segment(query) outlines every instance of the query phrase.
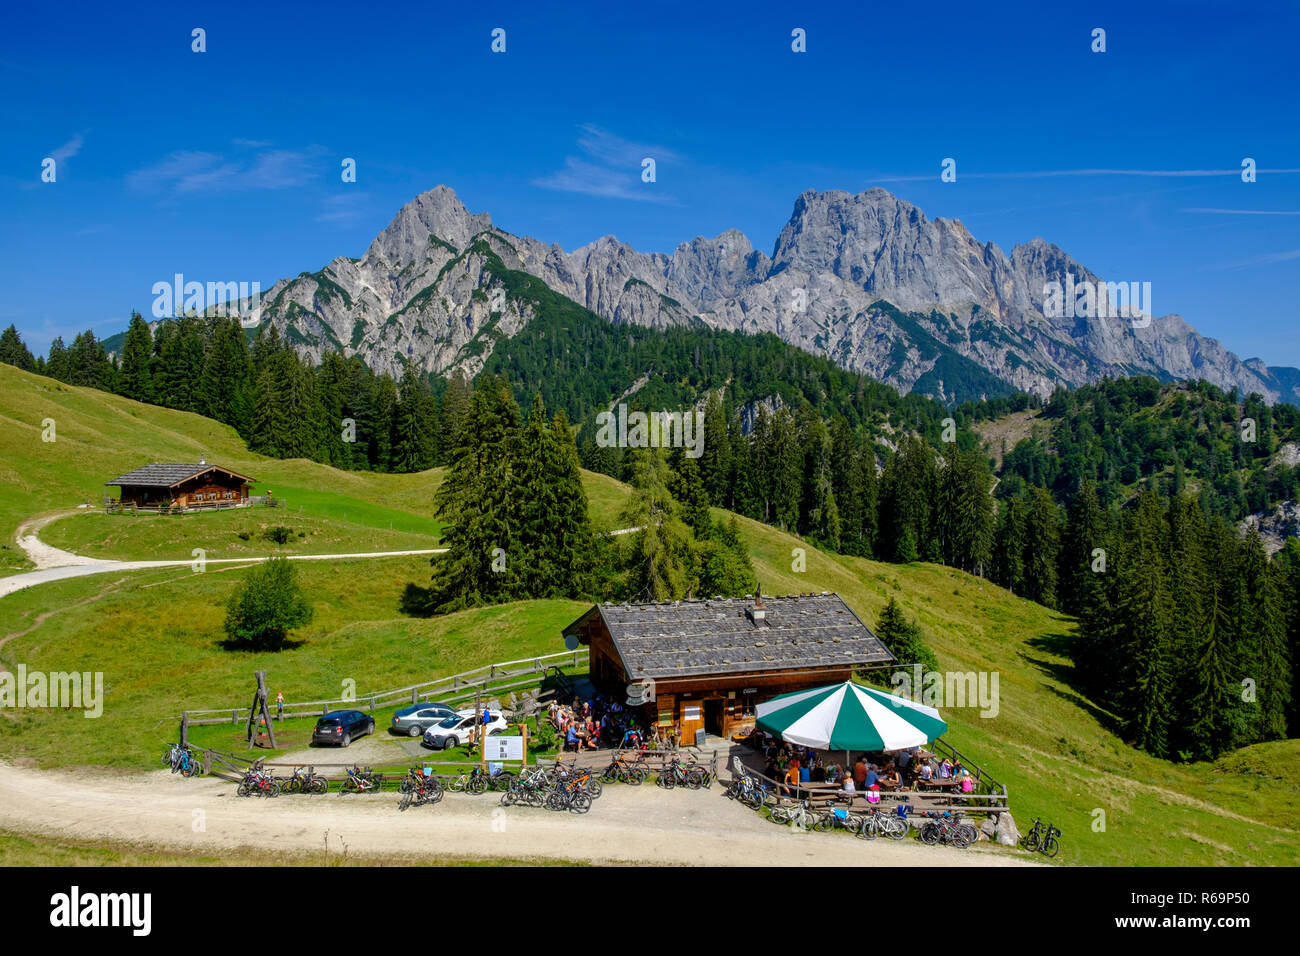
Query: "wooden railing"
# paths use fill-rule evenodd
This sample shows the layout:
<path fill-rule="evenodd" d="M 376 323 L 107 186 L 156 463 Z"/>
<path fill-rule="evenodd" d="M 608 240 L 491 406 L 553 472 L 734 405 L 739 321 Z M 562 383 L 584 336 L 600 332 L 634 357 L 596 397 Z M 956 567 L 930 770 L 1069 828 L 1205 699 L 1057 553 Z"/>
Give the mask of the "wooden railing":
<path fill-rule="evenodd" d="M 437 697 L 448 703 L 466 701 L 481 693 L 498 694 L 538 683 L 538 676 L 563 666 L 579 667 L 588 662 L 589 649 L 581 647 L 576 650 L 492 664 L 469 671 L 422 683 L 366 695 L 286 704 L 282 719 L 319 716 L 333 709 L 361 709 L 371 711 L 401 703 L 415 704 Z M 187 726 L 245 723 L 249 718 L 249 706 L 244 707 L 187 710 L 178 718 Z"/>

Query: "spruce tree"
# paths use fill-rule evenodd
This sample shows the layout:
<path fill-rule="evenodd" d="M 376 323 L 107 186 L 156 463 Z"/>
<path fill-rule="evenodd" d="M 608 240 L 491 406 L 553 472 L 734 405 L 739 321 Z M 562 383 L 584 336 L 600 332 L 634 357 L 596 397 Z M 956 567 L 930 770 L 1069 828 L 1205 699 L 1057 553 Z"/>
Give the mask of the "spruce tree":
<path fill-rule="evenodd" d="M 139 402 L 152 402 L 154 398 L 150 366 L 153 349 L 152 333 L 140 313 L 132 312 L 123 347 L 117 389 L 120 394 Z"/>
<path fill-rule="evenodd" d="M 36 370 L 36 363 L 32 354 L 19 335 L 15 327 L 12 323 L 0 336 L 0 362 L 12 365 L 26 371 L 32 372 Z"/>

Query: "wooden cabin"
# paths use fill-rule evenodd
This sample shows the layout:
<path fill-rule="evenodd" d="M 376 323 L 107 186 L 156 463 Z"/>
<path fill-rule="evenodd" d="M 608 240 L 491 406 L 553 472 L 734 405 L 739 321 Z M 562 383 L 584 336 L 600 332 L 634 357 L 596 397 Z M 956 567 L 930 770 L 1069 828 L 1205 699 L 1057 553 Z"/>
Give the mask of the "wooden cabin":
<path fill-rule="evenodd" d="M 197 464 L 153 463 L 106 482 L 106 486 L 120 486 L 120 506 L 152 509 L 162 506 L 178 509 L 247 505 L 253 478 L 200 460 Z"/>
<path fill-rule="evenodd" d="M 855 669 L 894 663 L 894 657 L 837 593 L 823 593 L 777 597 L 767 596 L 641 604 L 605 604 L 595 606 L 563 631 L 590 647 L 590 678 L 598 690 L 641 708 L 650 725 L 662 733 L 675 733 L 681 745 L 694 745 L 700 733 L 726 737 L 753 727 L 757 704 L 778 695 L 848 680 Z M 653 700 L 642 704 L 643 686 L 652 691 Z"/>

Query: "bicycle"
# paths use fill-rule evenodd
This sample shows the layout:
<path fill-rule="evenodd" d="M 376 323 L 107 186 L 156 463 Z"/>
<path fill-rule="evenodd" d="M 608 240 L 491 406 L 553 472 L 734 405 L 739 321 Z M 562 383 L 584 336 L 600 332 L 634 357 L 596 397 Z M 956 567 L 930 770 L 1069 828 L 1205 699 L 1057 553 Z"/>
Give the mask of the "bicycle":
<path fill-rule="evenodd" d="M 816 828 L 823 823 L 822 814 L 811 812 L 809 800 L 802 800 L 792 804 L 779 804 L 771 808 L 769 812 L 769 818 L 772 822 L 782 825 L 790 825 L 801 832 Z"/>
<path fill-rule="evenodd" d="M 266 797 L 275 797 L 281 793 L 282 781 L 277 779 L 271 774 L 256 766 L 247 771 L 243 779 L 237 787 L 237 796 L 246 797 L 256 795 Z"/>
<path fill-rule="evenodd" d="M 683 766 L 679 758 L 674 756 L 671 761 L 659 775 L 657 781 L 658 785 L 666 789 L 672 789 L 679 784 L 694 790 L 700 789 L 705 786 L 705 775 L 702 767 L 694 766 Z"/>
<path fill-rule="evenodd" d="M 321 775 L 315 774 L 313 766 L 309 766 L 304 774 L 301 767 L 295 767 L 292 775 L 283 782 L 282 789 L 284 793 L 291 794 L 297 793 L 317 795 L 324 794 L 328 791 L 328 779 Z"/>
<path fill-rule="evenodd" d="M 174 743 L 163 756 L 162 762 L 170 765 L 172 774 L 180 772 L 183 777 L 191 777 L 202 773 L 202 766 L 189 747 Z"/>
<path fill-rule="evenodd" d="M 1059 851 L 1060 847 L 1057 837 L 1061 836 L 1061 830 L 1050 824 L 1043 825 L 1041 818 L 1036 818 L 1033 827 L 1021 840 L 1022 846 L 1032 852 L 1039 852 L 1050 858 L 1056 856 Z"/>
<path fill-rule="evenodd" d="M 933 845 L 940 843 L 950 844 L 960 849 L 968 848 L 977 838 L 977 831 L 971 824 L 954 820 L 949 812 L 945 811 L 941 814 L 932 811 L 925 814 L 928 819 L 920 828 L 919 837 L 924 844 Z"/>
<path fill-rule="evenodd" d="M 374 772 L 370 767 L 363 769 L 355 766 L 347 769 L 347 775 L 340 788 L 340 795 L 348 793 L 361 793 L 377 791 L 382 789 L 383 781 L 383 774 Z"/>
<path fill-rule="evenodd" d="M 872 808 L 864 811 L 861 815 L 858 829 L 854 831 L 855 835 L 863 839 L 872 840 L 878 836 L 883 835 L 895 840 L 901 840 L 906 837 L 909 829 L 907 821 L 899 816 L 877 808 Z"/>
<path fill-rule="evenodd" d="M 444 794 L 444 790 L 438 778 L 431 774 L 426 775 L 420 768 L 412 768 L 399 786 L 401 793 L 399 804 L 399 811 L 403 811 L 413 805 L 439 802 Z"/>
<path fill-rule="evenodd" d="M 605 783 L 621 782 L 633 785 L 643 784 L 647 776 L 647 772 L 639 759 L 634 761 L 630 760 L 623 754 L 617 754 L 601 774 L 601 780 Z"/>
<path fill-rule="evenodd" d="M 570 780 L 562 782 L 546 796 L 544 804 L 546 808 L 556 811 L 566 810 L 576 813 L 586 813 L 592 805 L 592 795 L 586 791 L 575 781 Z"/>

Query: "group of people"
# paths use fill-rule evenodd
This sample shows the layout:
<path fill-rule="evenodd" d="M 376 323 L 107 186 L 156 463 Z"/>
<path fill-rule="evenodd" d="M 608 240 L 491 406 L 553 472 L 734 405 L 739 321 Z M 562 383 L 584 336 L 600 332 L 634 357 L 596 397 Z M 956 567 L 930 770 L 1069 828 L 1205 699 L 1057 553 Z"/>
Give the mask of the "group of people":
<path fill-rule="evenodd" d="M 816 783 L 839 784 L 839 794 L 849 800 L 864 794 L 869 802 L 877 802 L 880 792 L 922 788 L 935 785 L 936 781 L 954 781 L 951 785 L 962 792 L 969 793 L 975 790 L 974 779 L 958 759 L 941 758 L 919 747 L 873 754 L 861 753 L 854 762 L 844 765 L 825 761 L 818 752 L 810 748 L 779 742 L 765 734 L 761 745 L 765 760 L 764 775 L 781 783 L 787 794 L 793 795 L 801 784 Z"/>
<path fill-rule="evenodd" d="M 565 706 L 553 700 L 548 707 L 548 716 L 560 735 L 565 751 L 595 750 L 603 746 L 641 747 L 645 742 L 645 732 L 639 715 L 630 711 L 616 699 L 607 699 L 599 694 L 587 700 L 576 699 Z"/>

